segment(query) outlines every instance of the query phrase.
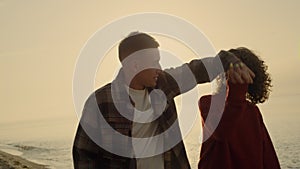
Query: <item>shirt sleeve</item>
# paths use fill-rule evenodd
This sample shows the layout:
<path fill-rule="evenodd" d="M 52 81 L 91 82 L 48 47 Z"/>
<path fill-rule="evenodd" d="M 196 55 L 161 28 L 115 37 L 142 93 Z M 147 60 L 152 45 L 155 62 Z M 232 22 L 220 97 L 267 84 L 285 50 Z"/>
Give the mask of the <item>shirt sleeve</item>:
<path fill-rule="evenodd" d="M 178 67 L 164 70 L 163 74 L 164 79 L 171 93 L 171 96 L 174 97 L 178 95 L 186 92 L 194 88 L 198 84 L 206 83 L 207 82 L 211 82 L 218 75 L 223 72 L 228 70 L 230 63 L 239 62 L 239 59 L 235 57 L 232 53 L 225 51 L 221 51 L 214 57 L 209 57 L 201 59 L 195 59 L 188 63 L 182 65 Z"/>

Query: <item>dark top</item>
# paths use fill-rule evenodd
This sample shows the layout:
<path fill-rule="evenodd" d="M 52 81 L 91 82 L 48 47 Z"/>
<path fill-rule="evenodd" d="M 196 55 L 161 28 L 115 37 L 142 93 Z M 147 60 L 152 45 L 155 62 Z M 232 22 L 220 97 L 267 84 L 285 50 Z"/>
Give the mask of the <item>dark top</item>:
<path fill-rule="evenodd" d="M 247 85 L 242 85 L 229 83 L 228 85 L 229 89 L 227 93 L 220 94 L 203 96 L 199 101 L 199 106 L 203 120 L 207 120 L 203 124 L 203 133 L 204 139 L 207 139 L 202 145 L 198 167 L 200 169 L 279 169 L 280 165 L 274 148 L 258 107 L 246 100 Z M 212 96 L 215 99 L 218 106 L 210 107 Z M 219 116 L 220 121 L 214 131 L 212 126 Z M 208 116 L 208 112 L 213 114 Z"/>

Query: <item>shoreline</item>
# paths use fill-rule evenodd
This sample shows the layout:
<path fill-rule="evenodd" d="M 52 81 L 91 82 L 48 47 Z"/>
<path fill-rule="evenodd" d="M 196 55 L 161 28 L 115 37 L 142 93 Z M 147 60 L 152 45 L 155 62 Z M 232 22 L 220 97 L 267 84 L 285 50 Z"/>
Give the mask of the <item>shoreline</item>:
<path fill-rule="evenodd" d="M 14 155 L 4 152 L 0 150 L 0 169 L 49 169 L 46 165 L 38 164 L 25 159 L 19 156 Z"/>

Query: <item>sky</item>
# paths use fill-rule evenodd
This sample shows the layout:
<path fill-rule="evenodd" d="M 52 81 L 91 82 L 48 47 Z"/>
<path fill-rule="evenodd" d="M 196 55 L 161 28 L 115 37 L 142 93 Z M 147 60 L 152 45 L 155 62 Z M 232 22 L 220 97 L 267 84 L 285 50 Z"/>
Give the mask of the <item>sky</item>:
<path fill-rule="evenodd" d="M 1 79 L 0 88 L 0 96 L 1 112 L 0 125 L 28 122 L 29 121 L 70 119 L 70 123 L 73 123 L 71 131 L 75 131 L 77 117 L 74 106 L 72 91 L 72 81 L 77 59 L 83 46 L 93 34 L 104 26 L 120 18 L 138 13 L 151 12 L 164 13 L 179 17 L 191 23 L 204 33 L 214 46 L 217 51 L 244 46 L 253 50 L 265 60 L 273 80 L 273 86 L 269 101 L 262 106 L 262 110 L 271 110 L 279 113 L 285 110 L 287 106 L 291 110 L 297 110 L 299 102 L 296 98 L 300 95 L 299 83 L 300 79 L 300 72 L 296 69 L 300 67 L 300 24 L 299 15 L 300 1 L 296 0 L 238 1 L 166 0 L 162 1 L 156 0 L 148 1 L 130 0 L 118 1 L 114 0 L 108 1 L 65 1 L 55 0 L 33 1 L 0 0 L 0 75 Z M 99 72 L 106 72 L 96 76 L 95 89 L 111 81 L 116 70 L 119 65 L 117 58 L 117 49 L 114 45 L 107 55 L 106 60 L 99 64 Z M 163 48 L 181 55 L 184 62 L 196 57 L 180 43 L 163 37 L 155 36 Z M 295 113 L 291 118 L 300 119 L 299 112 L 291 111 Z M 205 84 L 202 88 L 209 89 Z M 278 101 L 279 97 L 285 101 Z M 182 55 L 191 55 L 187 57 Z"/>

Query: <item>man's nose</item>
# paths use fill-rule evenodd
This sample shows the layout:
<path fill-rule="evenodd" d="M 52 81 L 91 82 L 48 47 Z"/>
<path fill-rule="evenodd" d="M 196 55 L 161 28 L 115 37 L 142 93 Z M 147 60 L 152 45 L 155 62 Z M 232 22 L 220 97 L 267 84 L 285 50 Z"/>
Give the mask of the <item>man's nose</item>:
<path fill-rule="evenodd" d="M 161 74 L 162 72 L 161 66 L 159 69 L 156 69 L 157 74 Z"/>

